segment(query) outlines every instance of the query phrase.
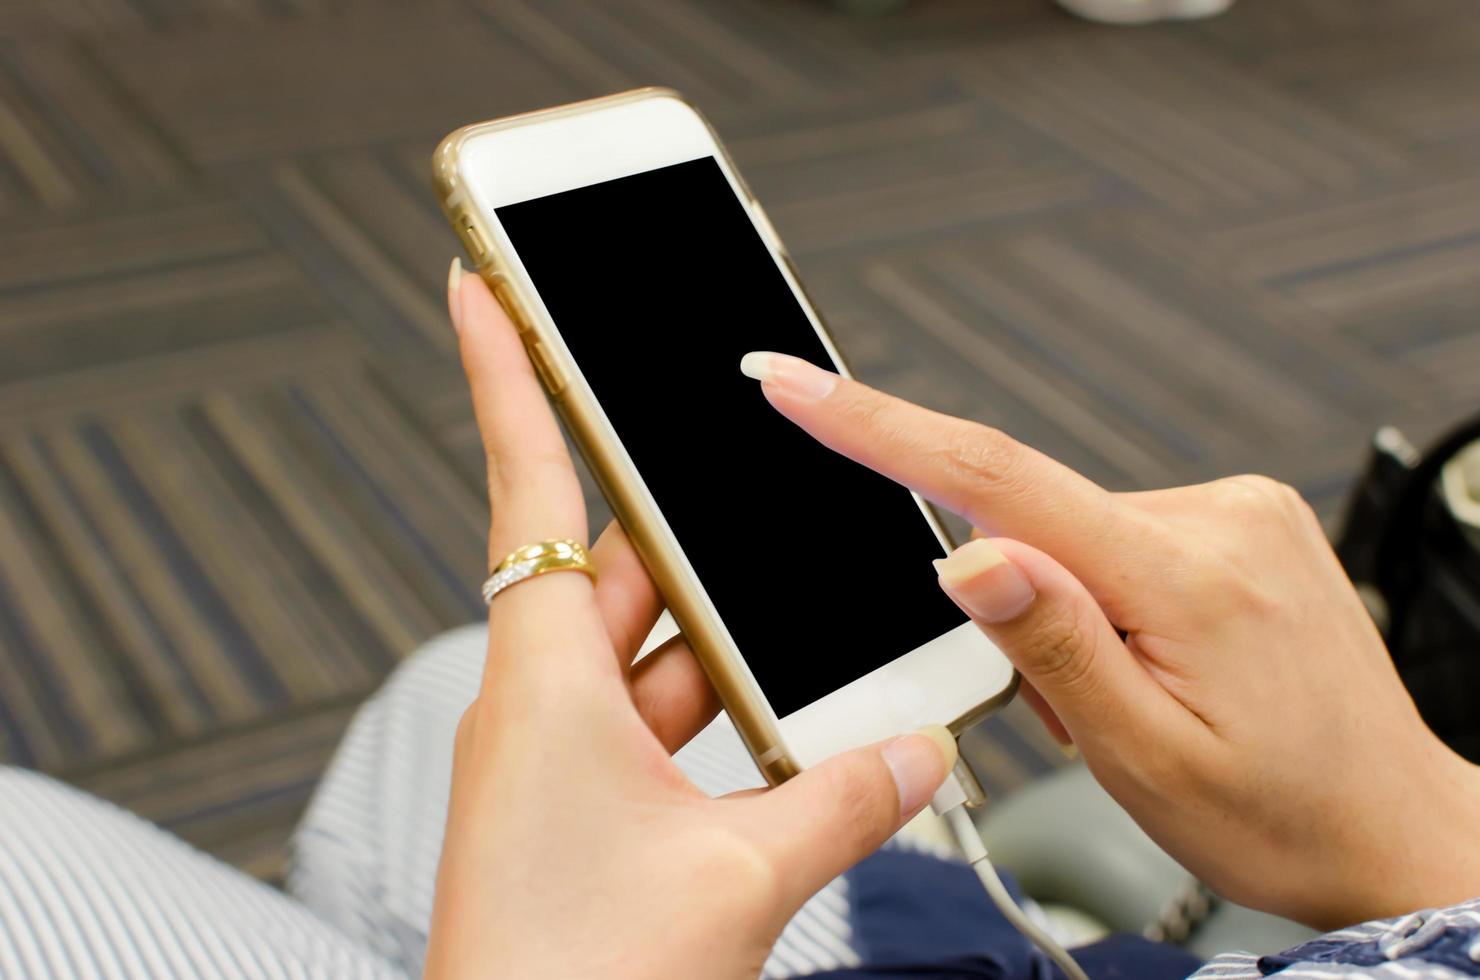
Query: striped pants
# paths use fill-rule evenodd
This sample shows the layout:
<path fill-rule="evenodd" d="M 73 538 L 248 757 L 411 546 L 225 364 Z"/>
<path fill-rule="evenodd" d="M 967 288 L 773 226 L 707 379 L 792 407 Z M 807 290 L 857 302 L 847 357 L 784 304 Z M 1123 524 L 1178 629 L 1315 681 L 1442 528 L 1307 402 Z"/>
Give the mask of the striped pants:
<path fill-rule="evenodd" d="M 449 788 L 453 736 L 458 719 L 478 688 L 485 645 L 484 627 L 472 625 L 437 637 L 403 665 L 358 712 L 296 835 L 286 895 L 198 851 L 117 807 L 29 771 L 0 766 L 0 978 L 272 978 L 420 976 L 425 950 Z M 786 928 L 766 965 L 766 976 L 783 977 L 858 963 L 851 941 L 847 881 L 840 877 L 807 903 Z M 722 717 L 676 756 L 680 767 L 705 791 L 713 795 L 763 783 L 731 726 Z"/>

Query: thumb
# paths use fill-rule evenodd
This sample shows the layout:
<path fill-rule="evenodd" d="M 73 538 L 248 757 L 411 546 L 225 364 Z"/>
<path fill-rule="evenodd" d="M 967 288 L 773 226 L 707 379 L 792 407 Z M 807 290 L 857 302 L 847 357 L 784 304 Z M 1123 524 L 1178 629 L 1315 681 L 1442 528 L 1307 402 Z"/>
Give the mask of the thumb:
<path fill-rule="evenodd" d="M 912 734 L 842 753 L 806 770 L 776 788 L 738 801 L 747 812 L 738 814 L 742 826 L 770 856 L 788 910 L 799 906 L 829 882 L 877 849 L 927 804 L 957 762 L 955 738 L 943 726 L 930 726 Z"/>
<path fill-rule="evenodd" d="M 1075 741 L 1085 748 L 1084 739 L 1118 741 L 1121 735 L 1160 730 L 1174 704 L 1166 691 L 1127 648 L 1085 586 L 1053 559 L 1034 548 L 1012 540 L 979 538 L 966 543 L 935 563 L 942 588 L 1006 654 L 1027 681 L 1053 710 Z"/>

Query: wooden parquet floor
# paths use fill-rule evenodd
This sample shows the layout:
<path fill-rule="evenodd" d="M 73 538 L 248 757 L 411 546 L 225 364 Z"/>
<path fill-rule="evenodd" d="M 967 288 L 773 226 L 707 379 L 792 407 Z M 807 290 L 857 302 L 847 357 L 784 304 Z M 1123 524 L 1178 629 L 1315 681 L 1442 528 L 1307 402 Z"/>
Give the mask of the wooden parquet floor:
<path fill-rule="evenodd" d="M 245 868 L 271 877 L 281 865 L 283 841 L 355 704 L 422 639 L 478 616 L 485 516 L 478 445 L 443 309 L 443 273 L 456 248 L 429 191 L 427 158 L 440 135 L 464 122 L 650 83 L 680 87 L 709 112 L 790 245 L 816 298 L 863 378 L 935 407 L 996 424 L 1115 488 L 1149 487 L 1259 469 L 1293 482 L 1332 515 L 1377 424 L 1394 421 L 1422 440 L 1480 401 L 1480 23 L 1472 0 L 1242 0 L 1227 18 L 1196 24 L 1116 31 L 1075 22 L 1043 0 L 918 0 L 897 16 L 855 19 L 803 0 L 0 0 L 0 759 L 53 772 L 132 807 Z M 998 791 L 1053 765 L 1057 752 L 1014 710 L 975 740 Z"/>

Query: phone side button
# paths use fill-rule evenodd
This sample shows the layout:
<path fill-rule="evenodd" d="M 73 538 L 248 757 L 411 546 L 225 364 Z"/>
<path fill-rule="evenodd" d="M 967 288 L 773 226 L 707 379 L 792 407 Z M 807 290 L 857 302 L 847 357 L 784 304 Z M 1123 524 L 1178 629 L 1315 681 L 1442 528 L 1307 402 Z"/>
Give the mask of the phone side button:
<path fill-rule="evenodd" d="M 464 216 L 463 221 L 463 230 L 465 243 L 479 265 L 484 264 L 488 260 L 490 253 L 486 242 L 476 226 Z"/>
<path fill-rule="evenodd" d="M 506 281 L 502 272 L 490 267 L 479 268 L 478 273 L 489 288 L 502 303 L 501 290 L 507 287 Z"/>
<path fill-rule="evenodd" d="M 524 334 L 529 328 L 529 321 L 524 315 L 511 285 L 501 274 L 496 272 L 492 274 L 495 278 L 490 283 L 494 295 L 514 324 L 519 333 Z"/>
<path fill-rule="evenodd" d="M 548 352 L 538 339 L 530 339 L 527 344 L 527 351 L 536 371 L 548 392 L 553 396 L 558 396 L 563 392 L 565 385 L 565 380 L 562 374 L 550 358 Z"/>

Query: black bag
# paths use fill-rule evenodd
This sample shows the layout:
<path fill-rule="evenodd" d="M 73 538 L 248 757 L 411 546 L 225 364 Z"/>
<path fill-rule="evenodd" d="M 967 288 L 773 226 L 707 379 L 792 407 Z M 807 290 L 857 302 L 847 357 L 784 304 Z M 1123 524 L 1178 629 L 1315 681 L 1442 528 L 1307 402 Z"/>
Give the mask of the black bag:
<path fill-rule="evenodd" d="M 1480 437 L 1480 415 L 1450 432 L 1421 458 L 1395 429 L 1383 429 L 1377 434 L 1368 468 L 1355 488 L 1336 545 L 1336 552 L 1379 625 L 1398 670 L 1426 722 L 1445 743 L 1472 762 L 1480 762 L 1480 552 L 1473 529 L 1457 519 L 1438 486 L 1443 466 Z"/>

